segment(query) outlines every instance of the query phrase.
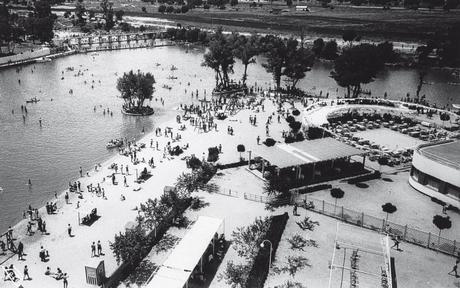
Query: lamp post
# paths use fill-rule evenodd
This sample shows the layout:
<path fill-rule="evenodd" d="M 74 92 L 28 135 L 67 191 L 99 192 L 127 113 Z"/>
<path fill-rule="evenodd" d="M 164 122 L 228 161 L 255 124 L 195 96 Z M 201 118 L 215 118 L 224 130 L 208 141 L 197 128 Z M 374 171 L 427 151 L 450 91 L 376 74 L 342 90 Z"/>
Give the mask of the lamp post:
<path fill-rule="evenodd" d="M 272 250 L 272 244 L 269 240 L 265 239 L 265 241 L 264 239 L 260 245 L 261 248 L 264 248 L 265 247 L 264 243 L 267 242 L 270 244 L 269 257 L 269 270 L 271 266 Z"/>

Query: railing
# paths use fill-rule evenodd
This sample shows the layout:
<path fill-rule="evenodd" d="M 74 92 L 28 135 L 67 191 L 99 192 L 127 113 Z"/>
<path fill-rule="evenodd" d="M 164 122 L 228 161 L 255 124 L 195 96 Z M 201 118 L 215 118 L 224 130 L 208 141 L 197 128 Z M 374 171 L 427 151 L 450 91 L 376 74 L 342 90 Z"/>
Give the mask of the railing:
<path fill-rule="evenodd" d="M 305 194 L 296 197 L 295 202 L 300 206 L 302 206 L 309 210 L 335 218 L 347 223 L 352 224 L 381 233 L 389 234 L 392 236 L 400 236 L 402 240 L 414 244 L 430 249 L 442 252 L 454 256 L 460 253 L 460 246 L 458 241 L 444 238 L 430 232 L 427 232 L 416 229 L 409 226 L 391 222 L 384 219 L 368 215 L 364 213 L 349 209 L 342 206 L 337 206 L 331 203 L 313 198 Z"/>
<path fill-rule="evenodd" d="M 454 256 L 460 255 L 460 242 L 456 240 L 452 240 L 441 237 L 439 235 L 419 230 L 406 225 L 385 221 L 385 219 L 376 217 L 341 206 L 337 206 L 333 204 L 323 200 L 316 199 L 306 194 L 288 197 L 282 199 L 278 199 L 271 197 L 247 193 L 243 193 L 229 189 L 224 189 L 215 193 L 233 197 L 242 198 L 246 200 L 264 203 L 270 203 L 276 205 L 293 205 L 294 203 L 309 210 L 332 217 L 347 223 L 352 224 L 381 233 L 388 234 L 392 236 L 400 236 L 402 240 L 419 246 L 448 254 Z"/>

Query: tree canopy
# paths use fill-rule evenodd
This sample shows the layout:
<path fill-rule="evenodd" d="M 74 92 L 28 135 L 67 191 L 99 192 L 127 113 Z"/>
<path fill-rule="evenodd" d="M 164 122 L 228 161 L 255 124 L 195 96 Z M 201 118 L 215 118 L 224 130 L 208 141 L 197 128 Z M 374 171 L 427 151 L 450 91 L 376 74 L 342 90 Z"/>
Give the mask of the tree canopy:
<path fill-rule="evenodd" d="M 117 89 L 121 92 L 121 96 L 125 101 L 130 108 L 135 107 L 139 109 L 142 107 L 145 100 L 151 100 L 154 90 L 153 84 L 155 84 L 155 79 L 152 73 L 143 73 L 139 71 L 135 74 L 132 70 L 125 74 L 117 80 Z"/>
<path fill-rule="evenodd" d="M 345 50 L 334 62 L 334 68 L 330 75 L 336 81 L 339 86 L 347 88 L 347 97 L 358 97 L 361 90 L 361 84 L 366 84 L 373 81 L 379 71 L 383 70 L 384 64 L 378 53 L 376 46 L 368 44 L 361 44 Z"/>

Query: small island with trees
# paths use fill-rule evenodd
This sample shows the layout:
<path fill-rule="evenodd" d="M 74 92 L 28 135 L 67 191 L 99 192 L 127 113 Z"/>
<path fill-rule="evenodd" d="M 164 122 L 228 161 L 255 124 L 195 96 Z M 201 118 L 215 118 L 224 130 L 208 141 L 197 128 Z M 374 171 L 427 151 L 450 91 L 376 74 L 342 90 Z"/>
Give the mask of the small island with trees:
<path fill-rule="evenodd" d="M 155 79 L 152 73 L 143 73 L 138 70 L 136 74 L 132 70 L 125 74 L 117 80 L 117 89 L 120 91 L 121 95 L 125 102 L 122 107 L 122 113 L 127 115 L 138 116 L 148 116 L 154 114 L 153 108 L 149 106 L 144 106 L 145 100 L 151 100 L 154 90 Z"/>

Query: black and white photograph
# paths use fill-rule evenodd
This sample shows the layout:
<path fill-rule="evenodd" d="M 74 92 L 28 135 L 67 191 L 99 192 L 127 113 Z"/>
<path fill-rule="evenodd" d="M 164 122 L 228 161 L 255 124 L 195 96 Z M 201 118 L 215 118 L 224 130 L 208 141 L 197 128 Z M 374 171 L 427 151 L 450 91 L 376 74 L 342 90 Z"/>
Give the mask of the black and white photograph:
<path fill-rule="evenodd" d="M 460 0 L 0 0 L 0 288 L 460 288 L 460 240 Z"/>

